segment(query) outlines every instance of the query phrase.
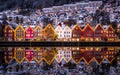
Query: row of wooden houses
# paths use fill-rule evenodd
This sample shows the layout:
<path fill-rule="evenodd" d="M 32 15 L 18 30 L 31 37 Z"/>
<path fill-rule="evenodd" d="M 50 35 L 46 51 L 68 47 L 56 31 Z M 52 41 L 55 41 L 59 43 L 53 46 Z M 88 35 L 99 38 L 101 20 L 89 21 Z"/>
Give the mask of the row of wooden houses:
<path fill-rule="evenodd" d="M 64 28 L 59 25 L 58 26 L 54 28 L 51 24 L 49 24 L 44 28 L 40 27 L 39 25 L 34 28 L 33 28 L 30 26 L 29 26 L 25 28 L 21 25 L 19 25 L 14 29 L 9 25 L 6 26 L 4 30 L 4 40 L 6 40 L 13 41 L 11 40 L 20 41 L 30 40 L 39 41 L 51 41 L 55 40 L 60 41 L 113 41 L 117 38 L 116 37 L 115 31 L 110 24 L 107 28 L 102 28 L 104 27 L 100 24 L 96 25 L 97 26 L 93 28 L 90 24 L 85 24 L 87 25 L 83 28 L 82 29 L 79 25 L 75 25 L 71 27 L 67 26 L 64 27 Z"/>
<path fill-rule="evenodd" d="M 110 64 L 114 59 L 115 52 L 115 48 L 101 48 L 95 47 L 97 48 L 88 47 L 84 48 L 74 47 L 70 48 L 72 47 L 57 48 L 57 52 L 55 52 L 55 48 L 28 48 L 30 49 L 22 48 L 12 48 L 8 47 L 10 48 L 5 48 L 5 52 L 4 55 L 6 56 L 4 56 L 6 63 L 10 63 L 14 58 L 18 63 L 22 63 L 25 59 L 28 62 L 30 62 L 34 60 L 35 61 L 38 63 L 39 63 L 43 60 L 48 64 L 50 65 L 54 60 L 58 62 L 56 63 L 61 63 L 62 61 L 66 61 L 64 62 L 68 63 L 72 61 L 77 64 L 82 60 L 83 60 L 88 64 L 93 61 L 95 61 L 99 64 L 100 64 L 105 60 L 103 59 L 107 59 Z"/>

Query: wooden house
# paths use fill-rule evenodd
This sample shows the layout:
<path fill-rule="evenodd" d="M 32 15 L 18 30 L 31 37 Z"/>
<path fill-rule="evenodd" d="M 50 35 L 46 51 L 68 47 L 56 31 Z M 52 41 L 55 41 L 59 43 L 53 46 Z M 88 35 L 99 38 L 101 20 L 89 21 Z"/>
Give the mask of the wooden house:
<path fill-rule="evenodd" d="M 106 29 L 106 34 L 105 32 L 106 37 L 104 37 L 108 40 L 106 41 L 115 41 L 116 38 L 115 31 L 112 27 L 111 25 L 107 27 L 109 28 Z"/>
<path fill-rule="evenodd" d="M 22 63 L 25 58 L 25 48 L 15 48 L 14 53 L 14 58 L 19 64 Z"/>
<path fill-rule="evenodd" d="M 16 29 L 14 31 L 14 40 L 19 41 L 24 41 L 25 39 L 25 31 L 22 25 L 18 25 Z"/>
<path fill-rule="evenodd" d="M 100 25 L 102 24 L 99 24 L 95 27 L 94 32 L 94 41 L 100 41 L 104 40 L 104 35 L 105 37 L 104 32 L 104 28 Z"/>
<path fill-rule="evenodd" d="M 65 28 L 63 30 L 63 35 L 64 41 L 71 41 L 71 37 L 72 33 L 71 35 L 72 32 L 70 27 L 69 26 L 65 26 Z"/>
<path fill-rule="evenodd" d="M 10 25 L 6 25 L 4 31 L 4 40 L 9 41 L 13 41 L 14 39 L 14 30 Z"/>
<path fill-rule="evenodd" d="M 86 41 L 93 41 L 94 37 L 94 31 L 92 27 L 91 28 L 90 24 L 87 24 L 83 30 L 83 39 Z"/>
<path fill-rule="evenodd" d="M 59 24 L 55 29 L 56 32 L 58 36 L 57 40 L 60 41 L 64 40 L 63 39 L 63 35 L 64 37 L 63 32 L 63 30 L 61 26 Z"/>
<path fill-rule="evenodd" d="M 82 35 L 82 29 L 77 25 L 75 25 L 72 30 L 72 38 L 71 36 L 72 40 L 73 41 L 80 41 L 80 39 Z"/>
<path fill-rule="evenodd" d="M 44 29 L 44 36 L 46 41 L 53 41 L 55 39 L 56 35 L 56 31 L 54 29 L 51 24 L 48 24 Z"/>
<path fill-rule="evenodd" d="M 43 30 L 39 25 L 35 27 L 37 28 L 34 29 L 34 40 L 39 40 L 37 41 L 42 40 L 44 39 L 43 33 Z"/>
<path fill-rule="evenodd" d="M 28 26 L 25 30 L 25 39 L 28 40 L 32 40 L 33 38 L 34 32 L 32 28 L 33 27 Z"/>

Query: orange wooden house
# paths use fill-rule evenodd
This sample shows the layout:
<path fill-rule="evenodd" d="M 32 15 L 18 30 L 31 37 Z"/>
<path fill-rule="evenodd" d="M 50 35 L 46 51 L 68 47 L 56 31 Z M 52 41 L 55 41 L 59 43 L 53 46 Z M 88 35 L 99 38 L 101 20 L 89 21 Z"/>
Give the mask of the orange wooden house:
<path fill-rule="evenodd" d="M 16 29 L 14 31 L 14 40 L 19 41 L 24 41 L 25 39 L 25 31 L 22 25 L 18 25 Z"/>
<path fill-rule="evenodd" d="M 4 40 L 10 41 L 14 40 L 14 30 L 10 25 L 6 25 L 4 31 Z"/>
<path fill-rule="evenodd" d="M 100 25 L 102 24 L 99 24 L 95 27 L 94 32 L 94 41 L 100 41 L 104 40 L 104 35 L 105 37 L 104 32 L 104 28 Z"/>
<path fill-rule="evenodd" d="M 51 24 L 48 24 L 44 29 L 44 34 L 43 34 L 45 38 L 46 41 L 50 41 L 54 40 L 56 35 L 56 31 L 54 29 Z"/>
<path fill-rule="evenodd" d="M 92 27 L 91 28 L 90 24 L 86 24 L 85 28 L 83 30 L 83 37 L 82 37 L 84 41 L 93 41 L 94 37 L 94 31 Z"/>
<path fill-rule="evenodd" d="M 77 25 L 75 25 L 72 30 L 72 38 L 71 36 L 72 40 L 73 41 L 80 41 L 80 39 L 82 35 L 82 29 Z"/>
<path fill-rule="evenodd" d="M 33 38 L 34 31 L 33 31 L 32 27 L 28 26 L 25 30 L 25 39 L 30 40 L 34 39 Z"/>

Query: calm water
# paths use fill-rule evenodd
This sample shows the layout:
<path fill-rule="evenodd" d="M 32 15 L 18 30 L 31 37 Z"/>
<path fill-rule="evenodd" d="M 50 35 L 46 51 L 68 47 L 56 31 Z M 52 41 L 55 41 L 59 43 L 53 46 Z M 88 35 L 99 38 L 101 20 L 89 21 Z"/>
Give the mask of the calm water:
<path fill-rule="evenodd" d="M 72 74 L 77 75 L 120 75 L 120 47 L 55 47 L 57 48 L 51 47 L 10 47 L 6 48 L 0 48 L 0 75 L 6 74 L 4 75 L 21 75 L 19 74 L 26 75 L 74 75 Z"/>

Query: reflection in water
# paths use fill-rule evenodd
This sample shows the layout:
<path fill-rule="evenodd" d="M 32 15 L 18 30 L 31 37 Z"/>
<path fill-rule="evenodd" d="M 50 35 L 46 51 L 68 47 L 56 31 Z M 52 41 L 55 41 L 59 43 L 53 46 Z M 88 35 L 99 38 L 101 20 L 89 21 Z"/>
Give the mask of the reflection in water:
<path fill-rule="evenodd" d="M 4 69 L 5 72 L 8 73 L 12 72 L 21 73 L 33 73 L 46 75 L 44 74 L 46 73 L 54 75 L 60 73 L 68 73 L 68 75 L 73 74 L 77 75 L 77 73 L 80 74 L 91 73 L 97 75 L 99 75 L 98 72 L 102 74 L 103 75 L 107 75 L 104 73 L 111 74 L 111 72 L 115 71 L 117 71 L 113 73 L 120 73 L 120 48 L 118 47 L 55 47 L 57 48 L 49 47 L 26 47 L 28 48 L 22 47 L 18 47 L 16 48 L 10 47 L 6 48 L 1 48 L 1 54 L 2 52 L 1 58 L 3 54 L 5 61 L 6 62 L 4 62 L 2 58 L 0 60 L 1 61 L 0 64 L 1 65 L 0 67 L 1 70 Z M 8 63 L 6 64 L 2 64 L 5 63 Z M 3 66 L 5 67 L 1 68 Z M 115 68 L 116 67 L 118 68 Z M 114 70 L 115 69 L 117 70 Z"/>

